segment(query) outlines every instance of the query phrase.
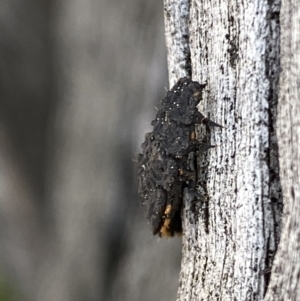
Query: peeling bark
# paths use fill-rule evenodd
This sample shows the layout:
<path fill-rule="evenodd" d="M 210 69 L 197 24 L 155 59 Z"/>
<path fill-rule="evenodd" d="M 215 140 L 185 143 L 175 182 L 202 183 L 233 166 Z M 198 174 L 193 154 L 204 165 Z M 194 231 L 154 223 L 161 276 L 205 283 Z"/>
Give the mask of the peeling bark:
<path fill-rule="evenodd" d="M 191 63 L 192 79 L 207 84 L 205 97 L 201 105 L 200 111 L 209 113 L 212 120 L 224 126 L 222 130 L 211 130 L 209 143 L 218 146 L 199 158 L 198 174 L 203 198 L 201 202 L 196 203 L 186 194 L 184 214 L 183 256 L 177 300 L 262 300 L 266 292 L 270 277 L 266 270 L 270 269 L 279 239 L 282 206 L 281 189 L 279 179 L 277 138 L 274 125 L 276 118 L 277 94 L 279 75 L 279 1 L 220 1 L 190 1 L 189 20 L 189 44 L 191 55 Z M 173 41 L 173 52 L 169 48 L 172 43 L 167 40 L 169 55 L 184 48 Z M 172 35 L 167 31 L 173 26 L 167 22 L 180 23 L 178 21 L 166 18 L 166 37 Z M 175 66 L 170 66 L 171 59 L 169 57 L 169 70 L 176 70 Z M 183 72 L 176 73 L 179 78 Z M 181 44 L 185 45 L 184 38 Z"/>

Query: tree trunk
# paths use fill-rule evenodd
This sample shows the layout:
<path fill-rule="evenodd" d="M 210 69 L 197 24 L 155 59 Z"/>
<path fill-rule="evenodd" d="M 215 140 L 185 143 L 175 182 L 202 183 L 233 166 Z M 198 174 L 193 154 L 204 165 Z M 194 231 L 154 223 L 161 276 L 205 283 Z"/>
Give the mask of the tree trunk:
<path fill-rule="evenodd" d="M 300 150 L 299 146 L 300 136 L 300 84 L 299 80 L 300 72 L 300 11 L 298 2 L 291 0 L 283 0 L 282 5 L 280 18 L 281 30 L 281 68 L 280 87 L 278 111 L 277 128 L 279 148 L 280 175 L 283 192 L 284 209 L 283 218 L 283 226 L 278 251 L 276 255 L 272 272 L 272 276 L 266 300 L 271 301 L 293 301 L 300 300 L 300 286 L 299 284 L 300 262 L 300 178 L 299 174 L 300 168 Z"/>
<path fill-rule="evenodd" d="M 223 129 L 211 129 L 207 134 L 212 145 L 217 145 L 205 154 L 199 154 L 198 163 L 199 189 L 203 196 L 201 200 L 196 202 L 187 193 L 185 197 L 183 246 L 183 254 L 177 300 L 262 300 L 266 292 L 270 277 L 270 269 L 279 239 L 282 207 L 281 189 L 279 178 L 277 138 L 275 128 L 279 74 L 279 1 L 215 1 L 211 0 L 197 1 L 171 1 L 165 0 L 165 19 L 168 54 L 181 57 L 183 49 L 187 49 L 185 33 L 188 32 L 190 59 L 185 65 L 186 72 L 171 65 L 178 60 L 168 59 L 169 67 L 172 71 L 171 84 L 183 74 L 191 72 L 192 79 L 207 84 L 204 97 L 199 109 L 214 121 L 223 125 Z M 188 30 L 184 26 L 182 34 L 178 33 L 181 17 L 184 13 Z M 170 42 L 172 37 L 182 36 L 182 46 L 177 42 Z"/>

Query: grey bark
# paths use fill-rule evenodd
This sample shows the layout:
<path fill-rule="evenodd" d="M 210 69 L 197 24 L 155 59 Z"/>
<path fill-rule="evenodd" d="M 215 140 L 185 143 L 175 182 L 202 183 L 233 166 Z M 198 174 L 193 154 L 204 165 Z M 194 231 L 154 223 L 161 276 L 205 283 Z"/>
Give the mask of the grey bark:
<path fill-rule="evenodd" d="M 209 132 L 210 144 L 217 145 L 206 154 L 199 154 L 199 190 L 203 195 L 201 202 L 195 202 L 187 193 L 185 199 L 183 246 L 183 254 L 177 300 L 262 300 L 266 292 L 270 277 L 268 270 L 271 266 L 280 236 L 280 223 L 282 207 L 281 187 L 279 182 L 278 151 L 275 123 L 277 111 L 279 71 L 279 1 L 190 1 L 188 17 L 189 31 L 190 63 L 185 63 L 188 71 L 191 65 L 191 77 L 201 83 L 207 83 L 205 95 L 199 110 L 210 115 L 211 119 L 225 127 L 221 130 L 213 129 Z M 171 43 L 167 37 L 168 54 L 181 53 L 186 44 L 186 40 Z M 165 12 L 166 36 L 173 36 L 169 31 L 178 21 Z M 169 70 L 179 70 L 171 77 L 177 79 L 185 72 L 172 66 L 173 62 L 169 57 Z M 165 6 L 170 10 L 169 5 L 180 6 L 182 1 L 165 1 Z M 172 11 L 181 11 L 175 7 Z M 181 35 L 177 33 L 175 38 Z"/>
<path fill-rule="evenodd" d="M 171 88 L 179 78 L 187 76 L 191 77 L 191 66 L 189 38 L 189 21 L 190 1 L 186 0 L 165 0 L 164 3 L 165 34 L 167 50 L 168 52 L 168 60 L 169 82 Z"/>
<path fill-rule="evenodd" d="M 272 272 L 272 276 L 266 300 L 271 301 L 293 301 L 300 300 L 300 260 L 300 180 L 299 176 L 300 164 L 300 150 L 299 146 L 300 132 L 300 125 L 299 121 L 300 111 L 300 44 L 300 9 L 297 1 L 291 1 L 283 0 L 282 5 L 280 18 L 281 30 L 281 66 L 282 70 L 280 80 L 280 87 L 278 111 L 277 130 L 279 141 L 279 151 L 280 175 L 283 191 L 284 210 L 283 219 L 283 227 L 278 251 L 276 255 Z"/>

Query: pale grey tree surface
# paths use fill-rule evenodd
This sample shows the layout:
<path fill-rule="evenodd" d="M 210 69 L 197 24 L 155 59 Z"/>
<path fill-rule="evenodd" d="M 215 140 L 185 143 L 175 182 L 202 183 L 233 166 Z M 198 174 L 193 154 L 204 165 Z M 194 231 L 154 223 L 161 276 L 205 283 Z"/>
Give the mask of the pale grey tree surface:
<path fill-rule="evenodd" d="M 283 219 L 283 227 L 278 251 L 276 255 L 270 284 L 266 300 L 271 301 L 293 301 L 300 300 L 300 210 L 300 179 L 299 175 L 300 167 L 300 149 L 299 145 L 300 137 L 300 43 L 300 11 L 298 1 L 291 1 L 283 0 L 282 4 L 280 20 L 281 28 L 281 67 L 282 71 L 280 81 L 280 88 L 278 112 L 277 131 L 279 139 L 279 148 L 280 176 L 283 189 L 284 210 Z"/>
<path fill-rule="evenodd" d="M 191 76 L 191 61 L 190 57 L 189 34 L 189 22 L 190 0 L 165 0 L 164 3 L 165 34 L 167 50 L 168 52 L 168 65 L 169 77 L 170 89 L 179 78 L 186 76 Z"/>
<path fill-rule="evenodd" d="M 190 1 L 188 17 L 185 8 L 182 12 L 188 20 L 189 30 L 190 63 L 186 64 L 187 71 L 191 65 L 191 74 L 193 79 L 206 84 L 204 99 L 200 105 L 200 111 L 207 114 L 216 122 L 223 125 L 223 129 L 211 129 L 210 143 L 217 146 L 199 157 L 200 189 L 203 194 L 202 203 L 195 205 L 190 196 L 185 197 L 183 248 L 180 282 L 177 300 L 262 300 L 266 292 L 270 277 L 269 269 L 276 251 L 280 232 L 280 222 L 282 207 L 281 189 L 279 178 L 277 138 L 275 128 L 279 74 L 279 19 L 280 1 L 198 1 Z M 168 55 L 178 52 L 178 58 L 186 44 L 186 37 L 181 44 L 172 42 L 167 38 L 173 34 L 168 31 L 175 26 L 167 22 L 180 23 L 165 14 Z M 171 82 L 176 81 L 184 72 L 171 65 L 168 70 L 178 70 L 176 74 L 172 73 Z M 169 11 L 179 11 L 183 1 L 173 1 L 174 8 Z M 169 1 L 165 1 L 165 6 L 169 7 Z M 174 62 L 169 58 L 169 65 Z M 177 33 L 175 38 L 181 35 Z"/>

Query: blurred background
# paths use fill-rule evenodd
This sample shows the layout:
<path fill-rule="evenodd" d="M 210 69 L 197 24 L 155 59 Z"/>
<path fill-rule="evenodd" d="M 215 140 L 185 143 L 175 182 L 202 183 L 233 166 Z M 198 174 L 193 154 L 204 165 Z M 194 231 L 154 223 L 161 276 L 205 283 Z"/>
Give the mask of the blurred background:
<path fill-rule="evenodd" d="M 133 157 L 140 149 L 145 133 L 151 129 L 150 123 L 154 116 L 154 106 L 163 97 L 168 86 L 163 17 L 163 5 L 161 1 L 130 0 L 123 1 L 107 0 L 1 0 L 0 5 L 0 257 L 0 301 L 17 300 L 65 300 L 150 300 L 175 300 L 180 264 L 181 238 L 164 240 L 153 237 L 150 228 L 145 219 L 145 213 L 137 197 Z"/>

